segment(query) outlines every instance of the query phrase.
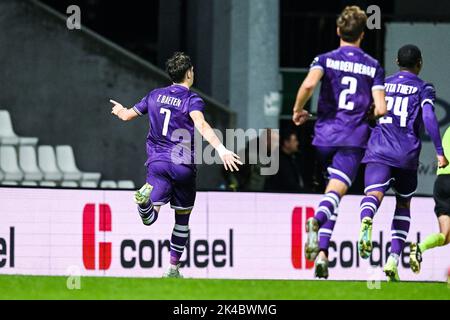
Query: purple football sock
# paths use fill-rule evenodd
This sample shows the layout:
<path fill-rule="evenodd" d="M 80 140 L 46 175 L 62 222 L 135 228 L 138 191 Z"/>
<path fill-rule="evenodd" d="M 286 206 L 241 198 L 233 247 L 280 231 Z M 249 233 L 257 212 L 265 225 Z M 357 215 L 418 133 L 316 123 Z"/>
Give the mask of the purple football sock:
<path fill-rule="evenodd" d="M 177 265 L 182 255 L 188 239 L 189 233 L 189 222 L 190 214 L 175 214 L 175 225 L 172 233 L 170 251 L 170 264 Z"/>
<path fill-rule="evenodd" d="M 324 225 L 319 230 L 319 247 L 320 251 L 323 251 L 326 255 L 328 258 L 328 252 L 330 240 L 336 223 L 337 216 L 337 212 L 335 212 L 328 221 L 326 221 Z"/>
<path fill-rule="evenodd" d="M 315 217 L 319 223 L 319 227 L 323 226 L 331 217 L 334 211 L 335 212 L 336 211 L 339 205 L 340 200 L 340 196 L 335 192 L 333 191 L 329 191 L 331 192 L 326 193 L 322 199 L 316 212 Z"/>
<path fill-rule="evenodd" d="M 370 196 L 365 196 L 362 200 L 360 206 L 360 216 L 361 222 L 365 217 L 369 217 L 373 219 L 373 218 L 376 213 L 378 209 L 380 204 L 379 200 L 375 196 L 369 195 Z"/>
<path fill-rule="evenodd" d="M 150 200 L 149 203 L 145 205 L 141 206 L 142 205 L 138 205 L 138 211 L 143 220 L 145 220 L 145 224 L 149 226 L 156 222 L 158 218 L 158 213 L 154 208 L 153 204 Z"/>
<path fill-rule="evenodd" d="M 406 208 L 397 208 L 395 213 L 391 227 L 391 252 L 400 256 L 407 238 L 410 226 L 410 209 Z"/>

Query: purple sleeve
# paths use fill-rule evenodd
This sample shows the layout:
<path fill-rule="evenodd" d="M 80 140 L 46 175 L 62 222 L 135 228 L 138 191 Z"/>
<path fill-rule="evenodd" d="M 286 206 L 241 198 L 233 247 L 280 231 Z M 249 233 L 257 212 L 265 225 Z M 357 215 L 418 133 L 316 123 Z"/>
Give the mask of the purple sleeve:
<path fill-rule="evenodd" d="M 148 99 L 150 95 L 150 94 L 146 96 L 143 99 L 133 107 L 133 110 L 140 116 L 144 115 L 148 113 Z"/>
<path fill-rule="evenodd" d="M 434 103 L 436 96 L 436 94 L 435 89 L 433 85 L 429 83 L 426 83 L 422 88 L 420 93 L 421 105 L 422 107 L 427 103 L 434 107 Z"/>
<path fill-rule="evenodd" d="M 319 69 L 325 72 L 325 68 L 326 66 L 324 62 L 324 56 L 322 55 L 318 55 L 320 56 L 315 57 L 313 61 L 310 66 L 310 70 L 317 69 Z"/>
<path fill-rule="evenodd" d="M 424 124 L 427 132 L 431 138 L 435 147 L 436 151 L 438 155 L 444 155 L 440 133 L 439 129 L 439 125 L 435 114 L 433 105 L 426 101 L 425 102 L 422 107 L 422 115 Z"/>
<path fill-rule="evenodd" d="M 198 95 L 194 95 L 191 99 L 189 103 L 189 113 L 193 111 L 197 111 L 204 112 L 205 104 L 202 98 L 201 99 Z"/>
<path fill-rule="evenodd" d="M 385 86 L 384 87 L 385 79 L 385 73 L 383 68 L 378 64 L 376 68 L 375 76 L 374 79 L 372 87 L 372 90 L 384 90 Z"/>

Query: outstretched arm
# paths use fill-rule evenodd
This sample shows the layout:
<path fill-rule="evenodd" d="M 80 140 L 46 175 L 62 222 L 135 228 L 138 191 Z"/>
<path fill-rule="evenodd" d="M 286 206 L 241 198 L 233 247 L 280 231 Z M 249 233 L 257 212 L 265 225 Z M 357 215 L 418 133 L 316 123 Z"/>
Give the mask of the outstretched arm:
<path fill-rule="evenodd" d="M 113 100 L 110 100 L 110 102 L 115 105 L 112 109 L 111 113 L 115 115 L 120 119 L 124 121 L 129 121 L 134 119 L 139 116 L 138 115 L 137 113 L 134 109 L 130 109 L 126 108 L 121 104 L 120 103 Z"/>
<path fill-rule="evenodd" d="M 447 167 L 449 161 L 446 159 L 442 145 L 442 142 L 439 129 L 439 125 L 435 114 L 433 106 L 429 103 L 425 103 L 422 108 L 422 112 L 424 125 L 427 132 L 433 142 L 436 150 L 439 168 Z"/>
<path fill-rule="evenodd" d="M 298 91 L 295 104 L 293 110 L 293 120 L 296 125 L 301 125 L 307 121 L 309 117 L 309 113 L 303 109 L 308 100 L 310 99 L 317 85 L 320 81 L 323 75 L 322 69 L 315 68 L 310 70 L 307 76 L 300 87 Z"/>
<path fill-rule="evenodd" d="M 196 128 L 200 133 L 214 148 L 218 153 L 224 164 L 225 169 L 233 172 L 234 170 L 239 171 L 237 164 L 242 165 L 243 163 L 239 160 L 239 156 L 233 152 L 225 148 L 211 127 L 207 122 L 204 117 L 203 113 L 200 111 L 191 111 L 190 114 Z"/>

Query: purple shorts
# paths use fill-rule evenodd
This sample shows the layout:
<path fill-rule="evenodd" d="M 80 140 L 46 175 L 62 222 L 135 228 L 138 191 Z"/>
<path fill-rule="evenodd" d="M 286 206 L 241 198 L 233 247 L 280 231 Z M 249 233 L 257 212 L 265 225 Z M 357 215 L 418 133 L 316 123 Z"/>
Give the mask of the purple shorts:
<path fill-rule="evenodd" d="M 396 195 L 402 198 L 407 199 L 411 198 L 414 194 L 417 188 L 418 181 L 417 174 L 417 170 L 403 169 L 394 167 L 379 163 L 369 162 L 366 167 L 365 174 L 365 188 L 364 193 L 367 193 L 371 191 L 378 191 L 385 193 L 390 188 L 392 188 Z"/>
<path fill-rule="evenodd" d="M 316 146 L 319 159 L 327 169 L 329 175 L 329 179 L 336 179 L 344 183 L 349 187 L 355 179 L 362 159 L 364 155 L 365 151 L 363 148 L 355 147 L 324 147 Z"/>
<path fill-rule="evenodd" d="M 162 161 L 149 162 L 147 166 L 147 177 L 146 181 L 154 187 L 151 195 L 151 199 L 154 205 L 164 205 L 170 202 L 172 208 L 178 210 L 188 210 L 193 208 L 196 196 L 196 170 L 190 166 L 183 165 Z"/>

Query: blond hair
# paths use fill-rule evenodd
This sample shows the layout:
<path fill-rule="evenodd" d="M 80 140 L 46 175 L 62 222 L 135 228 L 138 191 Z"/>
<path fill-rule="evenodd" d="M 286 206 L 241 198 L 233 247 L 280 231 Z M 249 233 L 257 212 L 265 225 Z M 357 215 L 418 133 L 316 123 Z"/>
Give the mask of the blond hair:
<path fill-rule="evenodd" d="M 367 19 L 366 13 L 357 6 L 347 6 L 340 15 L 337 20 L 337 26 L 342 40 L 352 43 L 357 41 L 360 37 L 363 32 L 366 25 Z"/>

